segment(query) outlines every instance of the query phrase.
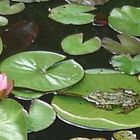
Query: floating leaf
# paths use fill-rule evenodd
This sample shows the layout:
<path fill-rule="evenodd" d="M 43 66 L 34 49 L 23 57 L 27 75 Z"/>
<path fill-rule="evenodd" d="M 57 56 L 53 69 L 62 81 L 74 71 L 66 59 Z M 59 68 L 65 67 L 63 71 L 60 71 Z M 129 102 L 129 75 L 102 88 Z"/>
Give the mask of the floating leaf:
<path fill-rule="evenodd" d="M 118 31 L 119 32 L 121 32 L 127 34 L 136 36 L 140 36 L 140 13 L 139 15 L 140 11 L 140 10 L 139 6 L 138 8 L 130 6 L 124 6 L 120 9 L 121 8 L 117 8 L 113 9 L 111 13 L 110 14 L 109 19 L 109 23 L 110 27 Z"/>
<path fill-rule="evenodd" d="M 140 54 L 139 54 L 133 58 L 129 55 L 123 55 L 113 56 L 111 60 L 111 64 L 112 64 L 114 68 L 118 69 L 122 72 L 132 75 L 135 74 L 140 73 Z"/>
<path fill-rule="evenodd" d="M 87 24 L 93 22 L 94 20 L 95 15 L 89 14 L 90 13 L 86 13 L 84 12 L 88 12 L 96 9 L 94 7 L 86 6 L 77 5 L 71 4 L 67 4 L 65 5 L 59 6 L 55 8 L 52 9 L 50 14 L 49 15 L 50 18 L 58 22 L 65 24 L 71 24 L 78 25 Z"/>
<path fill-rule="evenodd" d="M 65 56 L 58 54 L 50 52 L 38 51 L 32 51 L 30 52 L 25 52 L 17 54 L 8 58 L 1 63 L 1 72 L 4 71 L 9 77 L 9 78 L 14 80 L 15 82 L 15 87 L 18 87 L 27 88 L 39 91 L 49 91 L 61 89 L 72 85 L 80 81 L 84 74 L 83 68 L 77 63 L 73 60 L 69 60 L 63 61 L 61 60 L 65 59 Z M 63 62 L 58 62 L 61 61 Z"/>
<path fill-rule="evenodd" d="M 15 101 L 11 99 L 7 99 L 9 98 L 5 99 L 1 101 L 0 102 L 0 136 L 1 140 L 27 140 L 27 130 L 25 120 L 25 114 L 23 110 L 23 107 Z"/>
<path fill-rule="evenodd" d="M 3 45 L 1 37 L 0 38 L 0 54 L 1 54 L 3 49 Z"/>
<path fill-rule="evenodd" d="M 80 97 L 85 97 L 92 93 L 96 91 L 111 91 L 114 89 L 118 89 L 120 88 L 125 89 L 129 89 L 133 90 L 138 93 L 140 93 L 140 85 L 139 81 L 136 76 L 130 76 L 110 70 L 100 69 L 96 69 L 98 70 L 89 70 L 85 72 L 85 76 L 84 77 L 78 84 L 74 85 L 63 92 L 70 96 L 59 95 L 55 96 L 52 102 L 52 104 L 59 117 L 66 122 L 71 122 L 69 123 L 80 127 L 85 127 L 91 129 L 100 129 L 111 130 L 126 129 L 131 128 L 140 127 L 140 108 L 134 110 L 127 114 L 117 113 L 120 111 L 119 108 L 114 109 L 111 111 L 100 109 L 96 107 L 91 103 L 87 101 Z"/>
<path fill-rule="evenodd" d="M 109 1 L 110 0 L 65 0 L 66 2 L 76 4 L 85 5 L 89 6 L 102 5 Z"/>
<path fill-rule="evenodd" d="M 10 5 L 10 0 L 1 0 L 0 3 L 0 14 L 3 15 L 9 15 L 18 13 L 24 10 L 25 6 L 24 3 L 18 3 L 11 6 Z"/>
<path fill-rule="evenodd" d="M 123 35 L 118 35 L 117 37 L 119 38 L 120 42 L 120 43 L 111 39 L 112 38 L 106 38 L 108 37 L 103 38 L 102 43 L 103 43 L 103 47 L 111 52 L 115 54 L 130 54 L 132 55 L 140 53 L 140 40 L 137 38 L 131 36 L 125 35 L 121 34 Z"/>
<path fill-rule="evenodd" d="M 8 23 L 8 19 L 2 16 L 0 16 L 0 27 L 3 26 L 7 25 Z"/>
<path fill-rule="evenodd" d="M 83 35 L 81 32 L 80 34 L 76 34 L 68 36 L 65 38 L 64 39 L 61 44 L 64 51 L 65 52 L 69 53 L 67 54 L 76 55 L 81 55 L 95 52 L 96 51 L 101 47 L 101 42 L 99 38 L 97 37 L 95 37 L 87 41 L 83 42 Z"/>
<path fill-rule="evenodd" d="M 28 121 L 29 127 L 28 125 L 29 132 L 36 131 L 34 132 L 42 130 L 50 126 L 54 121 L 56 117 L 56 115 L 52 107 L 48 104 L 40 100 L 37 100 L 37 99 L 33 101 L 31 106 L 29 110 L 29 117 L 28 115 L 29 119 Z"/>
<path fill-rule="evenodd" d="M 11 0 L 14 1 L 27 3 L 40 2 L 51 1 L 49 0 Z"/>
<path fill-rule="evenodd" d="M 18 98 L 24 99 L 25 100 L 29 100 L 33 99 L 38 98 L 44 95 L 44 93 L 37 91 L 26 89 L 21 88 L 17 88 L 13 90 L 12 89 L 12 94 L 13 94 Z"/>

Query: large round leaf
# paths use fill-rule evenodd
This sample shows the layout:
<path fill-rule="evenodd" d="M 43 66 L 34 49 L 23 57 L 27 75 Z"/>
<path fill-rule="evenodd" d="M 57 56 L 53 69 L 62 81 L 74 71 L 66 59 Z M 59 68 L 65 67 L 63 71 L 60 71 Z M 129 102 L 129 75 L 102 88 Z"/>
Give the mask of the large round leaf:
<path fill-rule="evenodd" d="M 50 18 L 58 22 L 65 24 L 72 24 L 76 25 L 87 24 L 93 22 L 94 18 L 95 15 L 93 15 L 89 13 L 84 13 L 87 12 L 94 10 L 96 9 L 94 7 L 86 6 L 71 4 L 64 4 L 66 5 L 62 5 L 52 9 L 50 14 L 49 15 Z"/>
<path fill-rule="evenodd" d="M 61 44 L 64 51 L 65 52 L 69 53 L 67 54 L 76 55 L 81 55 L 95 52 L 96 51 L 101 47 L 101 42 L 99 38 L 97 37 L 95 37 L 87 41 L 83 42 L 83 35 L 81 32 L 80 34 L 76 34 L 68 36 L 65 38 L 63 40 Z"/>
<path fill-rule="evenodd" d="M 23 11 L 25 7 L 24 3 L 18 3 L 11 6 L 10 5 L 10 0 L 1 0 L 0 3 L 0 14 L 3 15 L 9 15 L 18 13 L 22 11 L 22 9 Z"/>
<path fill-rule="evenodd" d="M 29 116 L 28 123 L 28 128 L 29 132 L 35 131 L 39 131 L 44 129 L 50 126 L 54 121 L 56 117 L 56 114 L 53 109 L 50 105 L 40 100 L 37 100 L 37 99 L 33 101 L 29 110 L 29 114 L 28 118 Z"/>
<path fill-rule="evenodd" d="M 1 138 L 3 138 L 2 140 L 6 139 L 7 140 L 27 140 L 27 130 L 25 118 L 25 114 L 23 110 L 23 107 L 15 101 L 11 99 L 7 99 L 9 98 L 5 99 L 1 101 L 0 102 L 0 134 Z"/>
<path fill-rule="evenodd" d="M 110 12 L 109 21 L 109 25 L 114 29 L 120 32 L 125 33 L 130 35 L 139 36 L 140 36 L 140 10 L 139 6 L 138 8 L 130 6 L 124 6 L 120 9 L 121 8 L 117 8 L 113 9 L 111 13 Z"/>
<path fill-rule="evenodd" d="M 84 127 L 92 129 L 104 129 L 108 130 L 125 129 L 131 128 L 140 127 L 140 108 L 136 109 L 132 111 L 127 114 L 119 113 L 120 112 L 120 108 L 116 108 L 110 111 L 105 110 L 97 108 L 91 103 L 82 98 L 87 96 L 93 92 L 98 91 L 106 91 L 110 92 L 114 90 L 115 89 L 119 89 L 121 88 L 126 89 L 130 89 L 135 91 L 140 94 L 140 83 L 136 76 L 130 76 L 113 71 L 111 71 L 102 69 L 100 70 L 90 70 L 86 71 L 85 77 L 77 84 L 71 87 L 64 91 L 65 92 L 62 92 L 70 96 L 63 96 L 59 95 L 55 97 L 54 98 L 52 104 L 55 110 L 61 118 L 65 121 L 81 127 Z"/>
<path fill-rule="evenodd" d="M 8 19 L 2 16 L 0 16 L 0 27 L 3 26 L 7 25 L 8 23 Z"/>
<path fill-rule="evenodd" d="M 7 73 L 7 74 L 11 80 L 12 78 L 15 82 L 15 87 L 20 87 L 32 89 L 40 91 L 49 91 L 61 89 L 72 85 L 78 82 L 83 77 L 84 73 L 84 72 L 81 66 L 73 60 L 69 60 L 63 61 L 62 60 L 66 57 L 55 53 L 39 51 L 33 51 L 31 52 L 25 52 L 17 54 L 8 58 L 4 61 L 1 64 L 0 71 L 3 72 Z M 59 62 L 59 61 L 61 61 L 63 62 Z"/>

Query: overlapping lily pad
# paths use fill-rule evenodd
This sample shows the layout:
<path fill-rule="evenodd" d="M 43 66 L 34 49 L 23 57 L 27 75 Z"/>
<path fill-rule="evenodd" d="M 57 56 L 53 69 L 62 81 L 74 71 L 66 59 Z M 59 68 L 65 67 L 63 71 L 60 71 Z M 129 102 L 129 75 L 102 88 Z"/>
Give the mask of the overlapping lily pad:
<path fill-rule="evenodd" d="M 63 90 L 64 93 L 70 96 L 65 96 L 59 95 L 54 97 L 52 104 L 59 117 L 63 120 L 72 124 L 76 125 L 80 127 L 85 127 L 91 129 L 102 129 L 111 130 L 126 129 L 131 128 L 140 127 L 140 108 L 134 110 L 127 114 L 117 113 L 121 111 L 120 110 L 119 108 L 114 109 L 111 111 L 100 109 L 96 107 L 91 103 L 87 101 L 82 98 L 87 96 L 91 93 L 97 91 L 112 91 L 115 89 L 120 89 L 120 88 L 133 90 L 138 93 L 140 93 L 140 84 L 138 79 L 134 76 L 129 76 L 118 72 L 101 69 L 97 70 L 90 70 L 86 71 L 86 73 L 84 79 L 77 84 L 71 87 L 64 91 Z"/>
<path fill-rule="evenodd" d="M 112 38 L 106 38 L 108 37 L 103 38 L 102 43 L 103 43 L 103 47 L 109 51 L 114 54 L 130 54 L 132 55 L 140 53 L 140 40 L 137 38 L 130 36 L 122 34 L 123 35 L 118 35 L 117 37 L 119 38 L 120 42 L 120 43 L 116 41 L 111 39 Z"/>
<path fill-rule="evenodd" d="M 95 8 L 93 7 L 80 5 L 70 4 L 64 4 L 66 5 L 62 5 L 52 9 L 49 15 L 49 19 L 50 18 L 58 22 L 65 24 L 71 24 L 78 25 L 87 24 L 93 22 L 94 20 L 95 15 L 89 13 L 85 13 L 87 12 L 95 10 Z"/>
<path fill-rule="evenodd" d="M 7 99 L 9 98 L 5 99 L 1 101 L 0 102 L 0 136 L 1 140 L 17 140 L 15 139 L 22 140 L 27 140 L 27 129 L 25 121 L 25 114 L 23 110 L 23 107 L 20 105 L 15 101 L 11 99 Z"/>
<path fill-rule="evenodd" d="M 111 60 L 111 65 L 112 63 L 113 67 L 121 71 L 122 72 L 132 75 L 135 74 L 140 73 L 140 54 L 136 55 L 133 59 L 130 55 L 123 55 L 113 56 Z"/>
<path fill-rule="evenodd" d="M 18 13 L 24 10 L 25 6 L 24 3 L 20 3 L 14 4 L 10 6 L 10 0 L 1 0 L 0 3 L 0 14 L 3 15 L 9 15 Z"/>
<path fill-rule="evenodd" d="M 140 8 L 138 7 L 126 6 L 121 7 L 123 8 L 117 8 L 113 9 L 111 13 L 110 14 L 109 19 L 109 23 L 110 27 L 119 32 L 124 33 L 129 35 L 140 36 L 140 13 L 139 15 L 140 11 Z"/>
<path fill-rule="evenodd" d="M 65 37 L 61 43 L 61 45 L 64 51 L 65 52 L 72 55 L 81 55 L 95 52 L 96 51 L 101 47 L 101 42 L 99 38 L 97 37 L 95 37 L 89 40 L 84 42 L 83 39 L 83 33 L 79 33 L 81 34 L 76 34 L 68 36 L 66 38 Z"/>
<path fill-rule="evenodd" d="M 33 51 L 29 52 L 25 52 L 14 55 L 8 58 L 1 63 L 0 71 L 6 73 L 11 80 L 12 78 L 15 82 L 15 87 L 19 87 L 31 89 L 39 91 L 43 91 L 43 92 L 56 90 L 60 89 L 65 88 L 74 84 L 81 80 L 84 74 L 83 68 L 77 63 L 73 60 L 71 60 L 61 61 L 65 59 L 65 56 L 58 54 L 50 52 L 38 51 Z"/>
<path fill-rule="evenodd" d="M 27 3 L 40 2 L 51 1 L 49 0 L 11 0 L 14 1 Z"/>
<path fill-rule="evenodd" d="M 7 25 L 8 23 L 8 19 L 2 16 L 0 16 L 0 27 L 3 26 Z"/>
<path fill-rule="evenodd" d="M 3 45 L 1 37 L 0 38 L 0 54 L 1 54 L 3 49 Z"/>
<path fill-rule="evenodd" d="M 40 100 L 37 99 L 33 101 L 31 106 L 29 110 L 29 114 L 28 125 L 29 123 L 28 128 L 29 132 L 38 131 L 42 130 L 50 126 L 54 121 L 56 117 L 56 114 L 51 106 L 45 102 L 44 102 Z"/>

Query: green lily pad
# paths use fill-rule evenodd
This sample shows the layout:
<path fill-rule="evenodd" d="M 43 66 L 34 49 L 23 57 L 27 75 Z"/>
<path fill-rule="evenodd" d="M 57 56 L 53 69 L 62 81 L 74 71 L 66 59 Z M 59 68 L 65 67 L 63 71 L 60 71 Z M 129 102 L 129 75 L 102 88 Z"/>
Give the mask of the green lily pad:
<path fill-rule="evenodd" d="M 91 129 L 102 129 L 111 130 L 126 129 L 131 128 L 140 127 L 140 108 L 134 110 L 127 114 L 117 113 L 120 112 L 119 108 L 114 109 L 111 111 L 100 109 L 96 107 L 91 103 L 87 101 L 82 98 L 87 96 L 93 92 L 98 91 L 107 91 L 109 92 L 115 89 L 123 88 L 124 89 L 130 89 L 135 91 L 140 94 L 140 85 L 139 81 L 136 76 L 130 76 L 117 72 L 104 69 L 97 69 L 95 70 L 89 70 L 85 72 L 85 76 L 78 84 L 74 85 L 63 92 L 65 92 L 66 93 L 62 96 L 63 95 L 58 95 L 53 98 L 52 104 L 59 117 L 63 120 L 70 123 L 80 127 L 85 127 Z M 70 96 L 64 96 L 66 94 Z"/>
<path fill-rule="evenodd" d="M 29 132 L 38 131 L 42 130 L 50 126 L 54 121 L 56 117 L 56 114 L 53 109 L 52 106 L 51 106 L 45 102 L 44 102 L 40 100 L 37 99 L 33 101 L 29 110 L 29 114 L 28 118 L 29 116 L 28 124 L 29 124 L 28 126 Z"/>
<path fill-rule="evenodd" d="M 117 37 L 119 38 L 120 42 L 120 43 L 111 39 L 112 38 L 106 38 L 108 37 L 103 38 L 102 43 L 103 43 L 103 47 L 114 54 L 130 54 L 132 55 L 140 53 L 140 40 L 137 38 L 131 36 L 125 35 L 121 34 L 123 35 L 118 35 Z"/>
<path fill-rule="evenodd" d="M 84 74 L 83 68 L 77 63 L 73 60 L 71 60 L 61 61 L 65 59 L 65 56 L 58 54 L 50 52 L 38 51 L 33 51 L 29 52 L 25 52 L 14 55 L 8 58 L 1 63 L 0 71 L 6 73 L 11 80 L 12 78 L 15 82 L 15 87 L 19 87 L 31 89 L 39 91 L 43 91 L 43 92 L 56 90 L 60 89 L 65 88 L 74 84 L 81 80 Z"/>
<path fill-rule="evenodd" d="M 132 75 L 135 74 L 140 73 L 140 54 L 136 55 L 133 59 L 130 55 L 125 55 L 121 54 L 123 55 L 113 56 L 111 60 L 111 65 L 112 63 L 113 67 L 121 71 L 122 72 Z"/>
<path fill-rule="evenodd" d="M 17 3 L 11 6 L 10 5 L 10 0 L 1 0 L 0 3 L 0 14 L 3 15 L 9 15 L 18 13 L 24 10 L 25 6 L 24 3 Z"/>
<path fill-rule="evenodd" d="M 38 91 L 26 89 L 21 88 L 17 88 L 13 90 L 12 89 L 12 94 L 13 94 L 18 98 L 25 100 L 29 100 L 38 98 L 44 95 L 44 93 Z"/>
<path fill-rule="evenodd" d="M 3 45 L 1 37 L 0 38 L 0 54 L 1 54 L 3 49 Z"/>
<path fill-rule="evenodd" d="M 109 19 L 109 23 L 110 27 L 119 32 L 124 33 L 129 35 L 140 36 L 140 13 L 139 15 L 140 11 L 140 8 L 139 7 L 135 8 L 137 7 L 128 6 L 124 6 L 121 8 L 117 8 L 113 9 L 111 13 L 110 14 Z"/>
<path fill-rule="evenodd" d="M 51 1 L 49 0 L 11 0 L 14 1 L 18 2 L 29 3 L 40 2 Z"/>
<path fill-rule="evenodd" d="M 2 16 L 0 16 L 0 27 L 3 26 L 7 25 L 8 23 L 8 19 Z"/>
<path fill-rule="evenodd" d="M 96 51 L 101 47 L 101 42 L 99 38 L 97 37 L 95 37 L 87 41 L 83 42 L 83 33 L 79 33 L 81 34 L 76 34 L 68 36 L 65 38 L 63 40 L 61 44 L 62 48 L 64 51 L 65 52 L 71 55 L 81 55 L 95 52 Z"/>
<path fill-rule="evenodd" d="M 86 6 L 81 5 L 69 4 L 64 4 L 66 5 L 62 5 L 52 9 L 49 15 L 49 19 L 50 18 L 58 22 L 65 24 L 71 24 L 78 25 L 87 24 L 93 22 L 94 20 L 95 15 L 89 13 L 85 13 L 96 9 L 94 8 L 96 7 Z"/>
<path fill-rule="evenodd" d="M 6 98 L 8 99 L 5 99 L 1 101 L 0 102 L 0 135 L 2 138 L 2 140 L 6 139 L 7 140 L 27 140 L 27 129 L 25 121 L 25 114 L 23 110 L 23 107 L 14 100 L 10 99 Z"/>

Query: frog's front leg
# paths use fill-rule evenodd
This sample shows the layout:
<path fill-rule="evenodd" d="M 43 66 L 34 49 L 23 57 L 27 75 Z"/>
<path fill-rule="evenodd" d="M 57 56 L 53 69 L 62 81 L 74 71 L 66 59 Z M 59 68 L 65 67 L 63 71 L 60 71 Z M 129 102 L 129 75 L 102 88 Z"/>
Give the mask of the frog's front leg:
<path fill-rule="evenodd" d="M 96 103 L 96 107 L 106 110 L 112 110 L 113 109 L 111 105 L 109 104 L 99 104 L 97 105 Z"/>

